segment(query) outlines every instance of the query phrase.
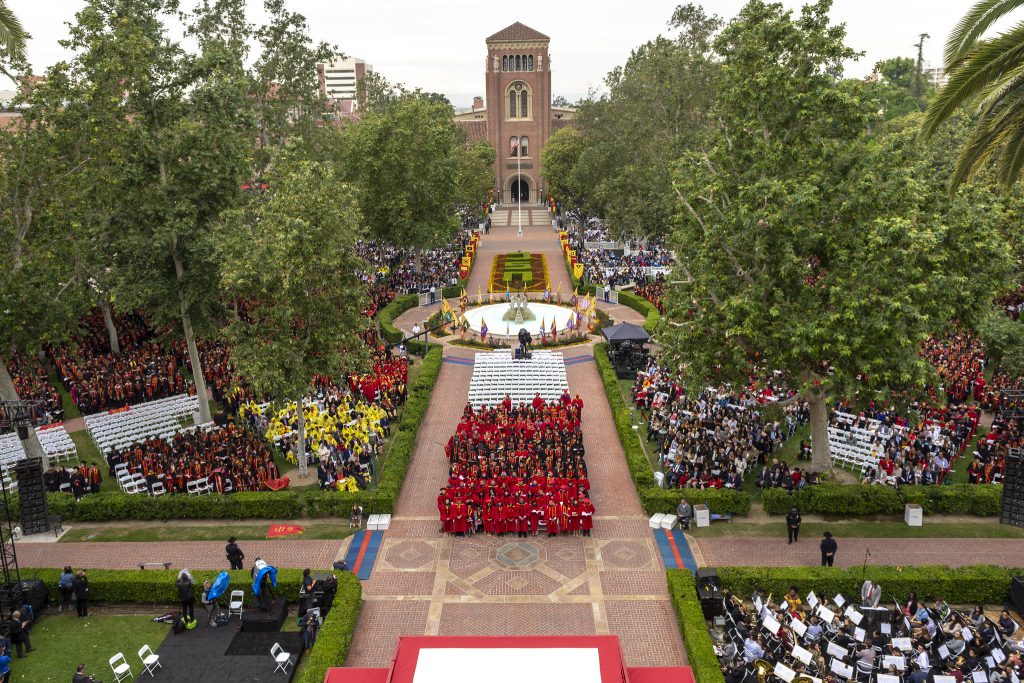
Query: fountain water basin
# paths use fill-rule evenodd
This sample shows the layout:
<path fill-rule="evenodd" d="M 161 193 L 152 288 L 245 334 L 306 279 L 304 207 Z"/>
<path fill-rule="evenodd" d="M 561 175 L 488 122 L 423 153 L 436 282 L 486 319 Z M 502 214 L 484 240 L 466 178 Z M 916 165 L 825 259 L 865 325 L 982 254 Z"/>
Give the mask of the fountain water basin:
<path fill-rule="evenodd" d="M 489 335 L 505 335 L 507 330 L 514 339 L 520 329 L 525 329 L 533 335 L 540 335 L 543 320 L 546 332 L 550 333 L 551 321 L 554 320 L 558 331 L 562 332 L 566 329 L 570 318 L 574 316 L 572 308 L 530 301 L 529 308 L 536 318 L 532 320 L 525 320 L 521 323 L 502 319 L 510 308 L 508 303 L 486 305 L 467 309 L 464 315 L 471 329 L 479 334 L 485 321 Z"/>

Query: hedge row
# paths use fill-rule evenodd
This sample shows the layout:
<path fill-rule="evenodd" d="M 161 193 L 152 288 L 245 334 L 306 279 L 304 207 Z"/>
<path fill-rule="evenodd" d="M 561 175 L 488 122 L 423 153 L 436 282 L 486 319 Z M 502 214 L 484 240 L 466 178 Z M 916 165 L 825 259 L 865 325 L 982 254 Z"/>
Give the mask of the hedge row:
<path fill-rule="evenodd" d="M 978 604 L 1001 605 L 1008 600 L 1013 576 L 1021 573 L 1021 569 L 1004 568 L 990 565 L 978 565 L 953 568 L 935 565 L 910 567 L 886 566 L 870 566 L 865 575 L 862 567 L 841 568 L 837 567 L 723 567 L 717 569 L 722 587 L 747 600 L 758 587 L 776 596 L 784 595 L 793 584 L 803 596 L 812 590 L 830 598 L 839 592 L 848 597 L 858 595 L 865 577 L 878 581 L 882 588 L 885 602 L 903 601 L 912 590 L 927 600 L 940 596 L 950 603 L 959 605 Z"/>
<path fill-rule="evenodd" d="M 361 585 L 357 577 L 348 572 L 331 572 L 338 578 L 338 587 L 331 609 L 320 630 L 316 645 L 308 655 L 308 662 L 298 683 L 322 683 L 328 668 L 343 665 L 355 630 L 361 603 Z M 175 584 L 178 570 L 173 569 L 168 571 L 106 570 L 87 570 L 90 588 L 90 600 L 105 603 L 130 603 L 148 605 L 172 605 L 178 602 Z M 279 569 L 277 592 L 294 603 L 302 583 L 302 571 L 295 569 Z M 41 579 L 47 587 L 51 602 L 56 603 L 60 570 L 48 568 L 35 569 L 21 568 L 22 578 L 33 577 Z M 227 594 L 233 589 L 245 590 L 247 603 L 252 599 L 252 581 L 248 571 L 231 571 Z M 200 586 L 204 580 L 212 580 L 220 571 L 192 571 L 192 575 Z"/>
<path fill-rule="evenodd" d="M 648 514 L 673 512 L 683 496 L 692 504 L 706 504 L 713 513 L 747 514 L 751 506 L 751 498 L 747 494 L 729 489 L 713 490 L 680 489 L 666 490 L 659 488 L 637 432 L 633 428 L 629 410 L 622 397 L 614 370 L 608 357 L 606 342 L 594 346 L 594 354 L 607 399 L 610 405 L 618 436 L 625 452 L 630 473 L 641 501 Z"/>
<path fill-rule="evenodd" d="M 323 491 L 316 489 L 196 496 L 166 495 L 155 498 L 142 495 L 129 496 L 112 492 L 89 495 L 76 502 L 72 496 L 59 493 L 48 494 L 49 512 L 69 521 L 152 520 L 183 519 L 245 519 L 252 518 L 293 519 L 301 517 L 348 517 L 353 504 L 361 505 L 366 513 L 393 512 L 415 444 L 415 438 L 428 406 L 431 393 L 441 367 L 442 351 L 437 345 L 427 355 L 415 384 L 410 388 L 409 395 L 393 437 L 388 455 L 379 474 L 376 490 L 351 492 Z M 11 515 L 17 518 L 18 508 L 15 500 Z"/>
<path fill-rule="evenodd" d="M 669 593 L 675 609 L 683 642 L 687 653 L 688 662 L 697 683 L 724 683 L 724 678 L 713 645 L 697 594 L 694 576 L 689 570 L 672 569 L 667 571 Z"/>
<path fill-rule="evenodd" d="M 919 504 L 927 514 L 971 514 L 981 516 L 995 516 L 999 514 L 1003 485 L 987 485 L 967 484 L 893 487 L 874 485 L 853 485 L 823 484 L 808 487 L 792 493 L 779 489 L 765 490 L 761 496 L 766 513 L 779 515 L 785 514 L 795 503 L 802 513 L 849 515 L 902 514 L 907 503 Z"/>
<path fill-rule="evenodd" d="M 323 683 L 329 668 L 343 666 L 355 632 L 361 605 L 361 584 L 356 576 L 348 572 L 334 572 L 339 577 L 338 588 L 330 612 L 324 621 L 319 631 L 316 644 L 306 656 L 308 661 L 297 683 Z"/>
<path fill-rule="evenodd" d="M 643 326 L 647 332 L 653 336 L 655 333 L 660 321 L 660 313 L 655 305 L 646 299 L 631 292 L 627 291 L 620 291 L 618 294 L 619 303 L 635 310 L 645 316 L 645 321 Z"/>

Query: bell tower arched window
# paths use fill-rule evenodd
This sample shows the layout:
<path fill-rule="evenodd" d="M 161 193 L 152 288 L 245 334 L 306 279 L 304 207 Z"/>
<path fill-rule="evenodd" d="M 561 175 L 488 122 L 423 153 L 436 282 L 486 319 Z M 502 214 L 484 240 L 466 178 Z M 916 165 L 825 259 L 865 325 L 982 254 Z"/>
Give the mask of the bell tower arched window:
<path fill-rule="evenodd" d="M 502 59 L 502 71 L 508 71 L 508 56 L 503 56 Z"/>
<path fill-rule="evenodd" d="M 521 136 L 519 139 L 519 155 L 523 157 L 529 157 L 529 140 L 527 136 Z"/>
<path fill-rule="evenodd" d="M 506 92 L 507 104 L 507 119 L 532 119 L 532 94 L 528 85 L 521 81 L 516 81 L 509 85 Z"/>

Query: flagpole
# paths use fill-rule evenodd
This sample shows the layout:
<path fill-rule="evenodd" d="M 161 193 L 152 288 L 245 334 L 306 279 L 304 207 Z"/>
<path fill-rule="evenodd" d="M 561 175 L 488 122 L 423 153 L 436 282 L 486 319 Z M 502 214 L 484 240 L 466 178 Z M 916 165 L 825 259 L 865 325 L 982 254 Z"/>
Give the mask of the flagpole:
<path fill-rule="evenodd" d="M 521 137 L 517 137 L 517 182 L 519 183 L 517 192 L 518 200 L 518 229 L 517 236 L 523 236 L 522 225 L 522 188 L 521 165 Z"/>

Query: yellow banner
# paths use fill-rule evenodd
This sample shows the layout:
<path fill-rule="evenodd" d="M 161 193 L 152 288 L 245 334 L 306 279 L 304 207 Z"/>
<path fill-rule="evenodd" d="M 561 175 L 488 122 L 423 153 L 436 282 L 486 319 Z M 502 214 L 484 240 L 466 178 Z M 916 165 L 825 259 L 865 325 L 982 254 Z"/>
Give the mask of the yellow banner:
<path fill-rule="evenodd" d="M 578 279 L 582 277 L 583 273 L 583 263 L 576 263 L 573 267 L 574 277 Z"/>
<path fill-rule="evenodd" d="M 462 266 L 467 269 L 471 267 L 472 262 L 472 258 L 470 257 L 463 257 L 462 260 Z"/>

